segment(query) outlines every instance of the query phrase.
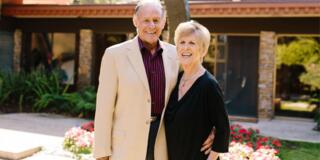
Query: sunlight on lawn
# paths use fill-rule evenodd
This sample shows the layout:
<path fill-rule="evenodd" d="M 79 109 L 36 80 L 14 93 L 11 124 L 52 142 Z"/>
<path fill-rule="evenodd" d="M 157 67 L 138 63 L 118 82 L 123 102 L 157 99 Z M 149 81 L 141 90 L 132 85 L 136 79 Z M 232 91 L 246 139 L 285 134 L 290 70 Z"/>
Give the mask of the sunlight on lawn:
<path fill-rule="evenodd" d="M 296 111 L 300 111 L 311 112 L 315 110 L 317 106 L 315 104 L 311 104 L 307 102 L 299 102 L 285 101 L 281 101 L 281 110 L 287 110 Z"/>

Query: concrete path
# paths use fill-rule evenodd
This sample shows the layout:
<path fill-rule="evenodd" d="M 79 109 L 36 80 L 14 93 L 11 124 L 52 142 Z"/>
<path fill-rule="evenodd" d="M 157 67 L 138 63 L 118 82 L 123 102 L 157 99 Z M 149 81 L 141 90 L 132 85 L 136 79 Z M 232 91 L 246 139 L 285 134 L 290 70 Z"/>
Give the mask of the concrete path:
<path fill-rule="evenodd" d="M 247 127 L 251 127 L 256 128 L 260 130 L 260 134 L 267 136 L 270 136 L 286 140 L 298 141 L 313 142 L 320 143 L 320 132 L 318 131 L 314 131 L 313 129 L 316 125 L 316 123 L 312 120 L 314 119 L 295 118 L 285 117 L 275 117 L 274 119 L 270 120 L 259 120 L 258 123 L 238 122 L 232 122 L 234 123 L 238 123 L 242 125 L 247 128 Z"/>
<path fill-rule="evenodd" d="M 64 133 L 70 128 L 75 126 L 79 126 L 83 123 L 88 122 L 88 120 L 81 119 L 77 118 L 72 118 L 58 115 L 50 114 L 45 114 L 41 113 L 37 114 L 31 113 L 19 113 L 15 114 L 0 114 L 0 150 L 11 151 L 10 148 L 16 149 L 19 148 L 31 148 L 35 146 L 41 146 L 42 150 L 30 157 L 25 158 L 25 160 L 72 160 L 74 159 L 72 154 L 63 150 L 62 146 L 63 142 Z"/>

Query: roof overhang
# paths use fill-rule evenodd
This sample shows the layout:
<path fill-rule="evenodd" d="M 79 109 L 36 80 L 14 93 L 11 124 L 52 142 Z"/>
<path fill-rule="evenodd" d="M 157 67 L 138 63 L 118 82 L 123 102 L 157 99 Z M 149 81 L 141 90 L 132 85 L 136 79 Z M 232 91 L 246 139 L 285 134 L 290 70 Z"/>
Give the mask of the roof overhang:
<path fill-rule="evenodd" d="M 134 5 L 12 5 L 8 6 L 4 6 L 2 11 L 3 15 L 8 16 L 20 18 L 125 18 L 132 17 L 134 10 Z"/>
<path fill-rule="evenodd" d="M 201 3 L 191 3 L 190 8 L 191 18 L 204 18 L 213 17 L 217 18 L 236 17 L 309 17 L 320 17 L 320 3 L 216 3 L 205 2 Z M 135 4 L 122 4 L 120 5 L 5 5 L 2 9 L 2 15 L 7 16 L 21 18 L 129 18 L 133 16 Z"/>
<path fill-rule="evenodd" d="M 195 18 L 208 17 L 223 17 L 221 18 L 230 17 L 259 17 L 320 17 L 320 3 L 210 3 L 195 3 L 190 5 L 191 16 Z"/>

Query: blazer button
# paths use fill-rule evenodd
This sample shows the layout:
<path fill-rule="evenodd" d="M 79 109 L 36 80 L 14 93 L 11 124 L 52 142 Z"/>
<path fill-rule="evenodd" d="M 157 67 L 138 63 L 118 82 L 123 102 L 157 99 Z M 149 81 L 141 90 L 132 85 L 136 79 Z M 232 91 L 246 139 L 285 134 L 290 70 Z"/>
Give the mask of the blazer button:
<path fill-rule="evenodd" d="M 149 103 L 152 101 L 149 99 L 146 101 Z"/>

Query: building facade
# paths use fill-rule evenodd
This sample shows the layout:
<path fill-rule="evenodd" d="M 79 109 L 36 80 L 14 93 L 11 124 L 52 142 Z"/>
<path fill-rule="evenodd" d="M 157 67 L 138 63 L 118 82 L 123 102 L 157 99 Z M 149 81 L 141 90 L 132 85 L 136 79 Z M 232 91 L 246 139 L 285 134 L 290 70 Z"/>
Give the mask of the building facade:
<path fill-rule="evenodd" d="M 225 94 L 227 107 L 230 114 L 237 118 L 245 117 L 245 119 L 254 121 L 261 118 L 272 118 L 274 114 L 273 101 L 275 94 L 275 46 L 277 42 L 277 37 L 283 35 L 320 35 L 320 4 L 318 0 L 285 0 L 281 1 L 245 0 L 241 1 L 222 0 L 218 1 L 193 1 L 189 3 L 191 18 L 205 25 L 213 35 L 209 52 L 204 61 L 205 67 L 216 76 Z M 78 88 L 87 85 L 97 85 L 99 72 L 100 62 L 106 47 L 122 42 L 135 36 L 135 30 L 131 18 L 133 14 L 135 4 L 72 5 L 61 4 L 57 5 L 49 4 L 27 5 L 17 2 L 13 4 L 7 3 L 2 6 L 0 26 L 0 34 L 1 38 L 0 49 L 1 68 L 16 71 L 24 70 L 28 71 L 38 68 L 47 68 L 55 65 L 64 69 L 68 77 L 67 82 Z M 165 30 L 161 39 L 167 40 L 168 34 Z"/>

